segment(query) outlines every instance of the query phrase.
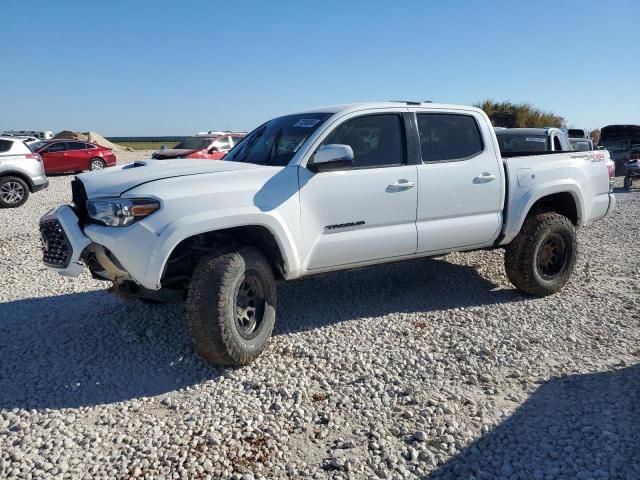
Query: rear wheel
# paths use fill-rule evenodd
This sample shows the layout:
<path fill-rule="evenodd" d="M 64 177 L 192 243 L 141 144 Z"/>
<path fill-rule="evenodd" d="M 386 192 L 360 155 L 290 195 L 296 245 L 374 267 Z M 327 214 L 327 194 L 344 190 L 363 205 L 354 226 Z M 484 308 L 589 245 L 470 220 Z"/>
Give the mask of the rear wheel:
<path fill-rule="evenodd" d="M 197 352 L 211 363 L 227 365 L 247 365 L 257 358 L 267 345 L 275 323 L 276 295 L 276 284 L 270 265 L 258 250 L 252 247 L 241 247 L 236 251 L 225 253 L 212 253 L 202 258 L 195 270 L 190 284 L 187 302 L 187 324 Z"/>
<path fill-rule="evenodd" d="M 0 178 L 0 207 L 5 208 L 15 208 L 24 204 L 27 200 L 29 196 L 29 189 L 27 183 L 20 178 L 9 176 L 7 177 Z"/>
<path fill-rule="evenodd" d="M 95 171 L 104 169 L 106 167 L 106 163 L 102 159 L 98 158 L 92 158 L 89 164 L 89 170 L 91 171 Z"/>
<path fill-rule="evenodd" d="M 552 294 L 558 291 L 567 283 L 574 268 L 577 255 L 577 244 L 575 230 L 569 219 L 557 213 L 550 212 L 535 214 L 527 218 L 520 232 L 507 248 L 505 254 L 505 267 L 508 278 L 515 287 L 522 291 L 532 295 L 541 297 Z"/>

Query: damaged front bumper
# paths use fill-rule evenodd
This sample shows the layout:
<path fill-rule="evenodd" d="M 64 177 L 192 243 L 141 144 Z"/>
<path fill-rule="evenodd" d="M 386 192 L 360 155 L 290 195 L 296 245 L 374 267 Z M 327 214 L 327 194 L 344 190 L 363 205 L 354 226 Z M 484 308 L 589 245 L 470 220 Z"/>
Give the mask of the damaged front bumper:
<path fill-rule="evenodd" d="M 40 230 L 43 253 L 43 263 L 49 268 L 62 275 L 69 276 L 78 276 L 84 268 L 81 258 L 84 251 L 92 242 L 82 231 L 79 225 L 77 216 L 70 206 L 64 205 L 51 210 L 40 219 Z"/>
<path fill-rule="evenodd" d="M 50 211 L 40 219 L 40 229 L 43 252 L 43 263 L 52 270 L 62 275 L 69 276 L 79 276 L 86 264 L 95 279 L 117 282 L 130 279 L 129 275 L 123 268 L 103 246 L 95 243 L 80 228 L 78 216 L 70 206 L 64 205 Z"/>

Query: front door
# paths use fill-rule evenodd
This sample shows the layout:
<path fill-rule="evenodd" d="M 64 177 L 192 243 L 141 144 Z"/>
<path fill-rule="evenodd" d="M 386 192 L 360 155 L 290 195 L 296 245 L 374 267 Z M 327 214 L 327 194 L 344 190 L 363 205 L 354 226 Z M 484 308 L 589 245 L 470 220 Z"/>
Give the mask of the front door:
<path fill-rule="evenodd" d="M 46 174 L 53 173 L 59 173 L 65 171 L 67 159 L 66 158 L 66 142 L 56 142 L 51 144 L 50 144 L 41 151 L 40 154 L 43 160 L 45 171 Z"/>
<path fill-rule="evenodd" d="M 422 164 L 418 166 L 418 203 L 417 212 L 418 252 L 431 252 L 490 244 L 496 239 L 502 223 L 502 203 L 504 182 L 502 160 L 496 153 L 487 121 L 477 112 L 455 114 L 427 113 L 417 112 L 417 121 L 421 146 Z"/>
<path fill-rule="evenodd" d="M 339 144 L 350 145 L 354 153 L 354 167 L 339 171 L 314 173 L 302 166 L 299 175 L 303 247 L 304 267 L 308 270 L 320 270 L 338 266 L 370 262 L 382 259 L 412 255 L 416 250 L 417 235 L 415 226 L 417 194 L 417 166 L 407 164 L 405 129 L 401 113 L 367 115 L 351 118 L 334 127 L 320 145 Z"/>

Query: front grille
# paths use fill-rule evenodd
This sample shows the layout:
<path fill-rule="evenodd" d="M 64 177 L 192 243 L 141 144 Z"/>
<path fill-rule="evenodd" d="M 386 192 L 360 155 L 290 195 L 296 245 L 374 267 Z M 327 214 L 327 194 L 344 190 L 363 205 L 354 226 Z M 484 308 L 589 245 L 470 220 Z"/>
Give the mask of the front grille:
<path fill-rule="evenodd" d="M 75 178 L 71 183 L 72 191 L 72 198 L 74 206 L 74 211 L 78 217 L 80 225 L 87 223 L 89 219 L 86 205 L 87 201 L 87 196 L 85 188 L 83 184 L 79 179 Z"/>
<path fill-rule="evenodd" d="M 47 265 L 57 268 L 65 268 L 69 265 L 72 249 L 67 237 L 59 221 L 55 220 L 49 220 L 44 222 L 40 223 L 40 229 L 43 253 L 43 262 Z"/>

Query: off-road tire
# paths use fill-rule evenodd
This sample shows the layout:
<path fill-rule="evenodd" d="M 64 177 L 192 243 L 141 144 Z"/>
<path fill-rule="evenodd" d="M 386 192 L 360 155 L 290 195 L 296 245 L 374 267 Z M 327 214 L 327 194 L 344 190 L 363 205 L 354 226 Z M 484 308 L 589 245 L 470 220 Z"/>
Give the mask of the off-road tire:
<path fill-rule="evenodd" d="M 106 166 L 106 162 L 102 159 L 95 157 L 97 158 L 92 158 L 89 162 L 88 169 L 91 171 L 97 171 L 102 170 L 107 167 Z M 102 165 L 99 168 L 98 165 Z"/>
<path fill-rule="evenodd" d="M 200 260 L 194 272 L 190 283 L 187 300 L 187 326 L 197 352 L 210 363 L 233 366 L 240 366 L 249 364 L 257 358 L 266 347 L 274 327 L 276 307 L 276 282 L 271 268 L 268 262 L 258 250 L 252 247 L 244 246 L 230 252 L 217 251 L 206 255 Z M 262 284 L 260 289 L 264 299 L 263 312 L 251 339 L 242 336 L 242 329 L 237 320 L 237 303 L 240 290 L 249 279 L 258 280 Z"/>
<path fill-rule="evenodd" d="M 632 178 L 628 176 L 625 176 L 624 179 L 624 188 L 626 191 L 630 191 L 632 186 Z"/>
<path fill-rule="evenodd" d="M 29 192 L 29 187 L 25 181 L 18 177 L 11 176 L 8 176 L 0 178 L 0 208 L 16 208 L 22 206 L 28 200 L 30 191 Z M 22 194 L 22 198 L 18 200 L 13 196 L 16 194 L 11 192 L 17 192 L 16 188 L 21 189 Z"/>
<path fill-rule="evenodd" d="M 568 281 L 575 266 L 577 255 L 577 244 L 574 226 L 568 218 L 557 213 L 550 212 L 544 213 L 531 214 L 525 221 L 519 233 L 511 243 L 507 246 L 505 254 L 505 267 L 508 278 L 517 289 L 534 296 L 541 297 L 553 294 L 560 290 Z M 540 250 L 543 245 L 551 237 L 561 240 L 564 244 L 564 254 L 559 271 L 555 275 L 545 276 L 538 264 Z"/>

